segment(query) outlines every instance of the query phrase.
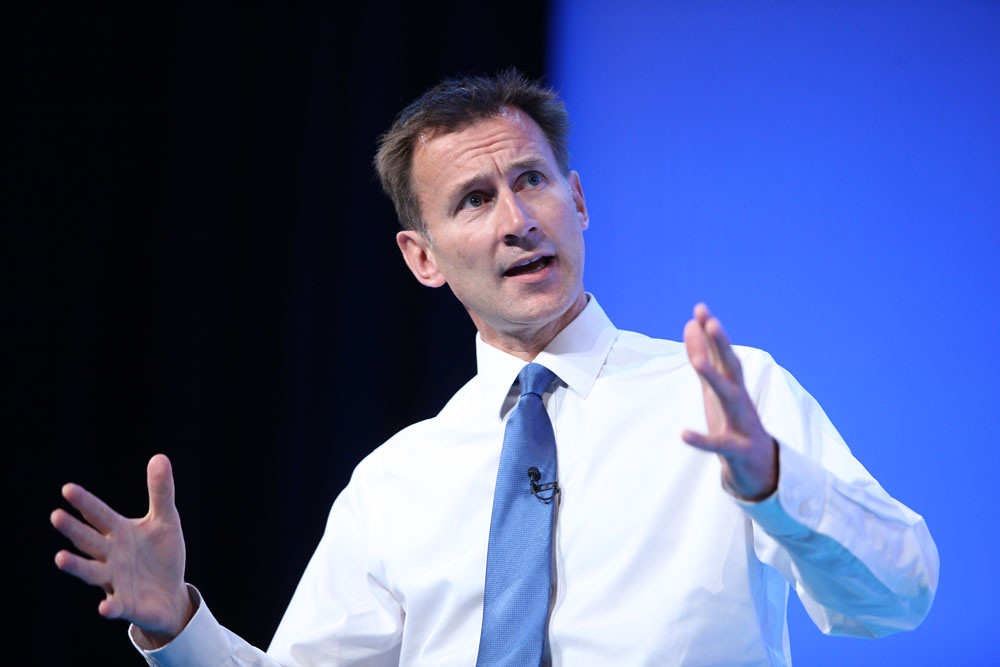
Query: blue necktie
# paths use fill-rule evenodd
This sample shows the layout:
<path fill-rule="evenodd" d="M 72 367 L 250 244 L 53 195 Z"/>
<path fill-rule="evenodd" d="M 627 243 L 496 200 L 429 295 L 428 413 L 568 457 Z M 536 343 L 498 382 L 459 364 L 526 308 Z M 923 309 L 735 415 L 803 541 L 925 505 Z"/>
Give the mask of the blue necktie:
<path fill-rule="evenodd" d="M 552 530 L 555 508 L 557 469 L 556 447 L 552 426 L 540 397 L 556 379 L 555 374 L 540 364 L 530 363 L 519 374 L 521 397 L 506 425 L 492 509 L 486 571 L 484 609 L 477 667 L 540 665 L 542 658 L 550 596 Z"/>

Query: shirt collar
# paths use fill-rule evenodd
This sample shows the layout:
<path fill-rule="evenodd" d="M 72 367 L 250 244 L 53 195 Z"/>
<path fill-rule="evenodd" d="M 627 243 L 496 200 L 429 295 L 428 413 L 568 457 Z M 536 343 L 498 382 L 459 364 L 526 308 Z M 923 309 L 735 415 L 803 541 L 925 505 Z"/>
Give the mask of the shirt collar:
<path fill-rule="evenodd" d="M 617 330 L 593 296 L 587 293 L 588 302 L 583 311 L 558 334 L 534 360 L 552 370 L 572 392 L 576 393 L 582 398 L 586 398 L 594 384 L 617 336 Z M 491 412 L 495 409 L 500 411 L 514 381 L 526 362 L 484 342 L 477 332 L 476 340 L 477 362 L 477 380 L 485 391 Z"/>

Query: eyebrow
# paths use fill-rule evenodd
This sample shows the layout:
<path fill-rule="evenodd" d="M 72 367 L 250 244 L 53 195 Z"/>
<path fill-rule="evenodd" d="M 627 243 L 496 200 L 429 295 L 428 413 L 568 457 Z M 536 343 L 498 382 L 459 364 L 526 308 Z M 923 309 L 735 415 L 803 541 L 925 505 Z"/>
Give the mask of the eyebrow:
<path fill-rule="evenodd" d="M 488 179 L 491 175 L 485 172 L 481 172 L 464 181 L 458 186 L 452 189 L 452 193 L 447 199 L 449 205 L 449 209 L 453 209 L 457 204 L 459 199 L 467 193 L 475 188 L 476 184 Z M 545 159 L 539 156 L 529 156 L 513 162 L 505 168 L 509 172 L 516 172 L 547 167 L 548 163 Z"/>

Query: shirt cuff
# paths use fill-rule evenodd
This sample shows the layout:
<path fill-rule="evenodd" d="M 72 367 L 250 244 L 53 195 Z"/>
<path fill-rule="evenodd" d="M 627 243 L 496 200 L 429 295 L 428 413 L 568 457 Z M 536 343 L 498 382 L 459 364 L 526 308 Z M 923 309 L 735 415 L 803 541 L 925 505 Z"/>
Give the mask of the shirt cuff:
<path fill-rule="evenodd" d="M 192 618 L 180 633 L 166 645 L 157 649 L 149 649 L 147 644 L 138 632 L 138 628 L 133 624 L 129 626 L 128 634 L 133 645 L 143 656 L 148 664 L 154 667 L 163 667 L 205 665 L 223 665 L 230 656 L 230 643 L 225 632 L 204 603 L 199 591 L 191 584 L 187 584 L 188 590 L 196 610 Z"/>
<path fill-rule="evenodd" d="M 823 514 L 828 482 L 828 473 L 818 464 L 797 451 L 779 442 L 779 477 L 777 490 L 767 498 L 758 502 L 746 501 L 733 497 L 734 501 L 766 532 L 773 537 L 794 536 L 817 529 Z"/>

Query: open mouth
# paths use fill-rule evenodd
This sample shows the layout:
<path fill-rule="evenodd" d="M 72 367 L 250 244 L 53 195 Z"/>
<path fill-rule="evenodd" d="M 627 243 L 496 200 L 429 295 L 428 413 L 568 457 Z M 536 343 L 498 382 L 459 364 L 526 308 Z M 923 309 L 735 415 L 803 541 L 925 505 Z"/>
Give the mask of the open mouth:
<path fill-rule="evenodd" d="M 548 266 L 554 258 L 551 256 L 544 256 L 532 260 L 517 264 L 503 273 L 504 277 L 509 277 L 537 272 L 542 270 Z"/>

